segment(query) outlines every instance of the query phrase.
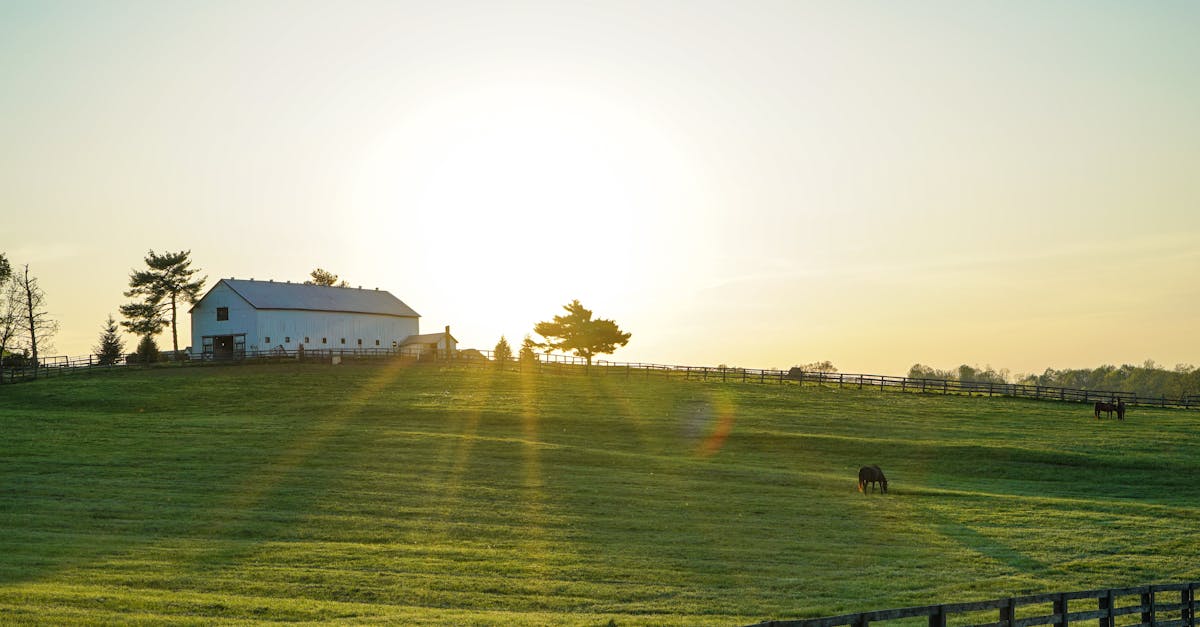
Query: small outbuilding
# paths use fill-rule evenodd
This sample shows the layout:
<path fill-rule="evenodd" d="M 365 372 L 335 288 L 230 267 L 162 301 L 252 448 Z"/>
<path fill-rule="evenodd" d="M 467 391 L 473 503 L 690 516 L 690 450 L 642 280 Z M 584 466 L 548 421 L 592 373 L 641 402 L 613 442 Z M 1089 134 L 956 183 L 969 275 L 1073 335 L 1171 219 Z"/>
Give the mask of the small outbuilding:
<path fill-rule="evenodd" d="M 247 351 L 357 349 L 397 350 L 411 337 L 419 337 L 419 314 L 389 292 L 381 290 L 268 281 L 221 279 L 191 309 L 193 352 L 201 353 L 202 358 L 229 358 L 244 355 Z"/>
<path fill-rule="evenodd" d="M 400 343 L 399 349 L 403 354 L 421 358 L 442 357 L 456 354 L 457 341 L 450 333 L 450 328 L 446 325 L 444 333 L 435 333 L 410 336 Z"/>

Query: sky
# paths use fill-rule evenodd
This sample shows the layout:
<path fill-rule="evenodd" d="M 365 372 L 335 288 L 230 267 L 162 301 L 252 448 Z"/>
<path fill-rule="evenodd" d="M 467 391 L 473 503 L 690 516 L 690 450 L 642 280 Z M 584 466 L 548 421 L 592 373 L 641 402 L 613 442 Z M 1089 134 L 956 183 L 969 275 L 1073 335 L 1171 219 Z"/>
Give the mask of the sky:
<path fill-rule="evenodd" d="M 422 314 L 422 332 L 450 325 L 461 346 L 491 349 L 503 333 L 513 345 L 574 298 L 633 335 L 609 360 L 772 369 L 829 359 L 843 372 L 904 374 L 915 362 L 946 369 L 965 363 L 1024 372 L 1154 361 L 1169 366 L 1200 361 L 1200 4 L 1192 2 L 763 2 L 403 2 L 5 1 L 0 8 L 0 251 L 39 279 L 60 326 L 51 354 L 87 355 L 147 252 L 188 250 L 211 284 L 224 277 L 301 281 L 318 266 L 358 286 L 388 290 Z"/>

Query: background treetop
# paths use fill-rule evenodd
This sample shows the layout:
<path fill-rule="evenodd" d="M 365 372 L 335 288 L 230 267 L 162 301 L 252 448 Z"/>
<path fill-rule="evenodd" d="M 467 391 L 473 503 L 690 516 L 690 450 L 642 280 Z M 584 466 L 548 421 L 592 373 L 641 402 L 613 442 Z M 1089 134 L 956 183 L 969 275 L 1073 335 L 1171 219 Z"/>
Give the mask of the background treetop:
<path fill-rule="evenodd" d="M 347 287 L 348 283 L 343 280 L 339 282 L 339 276 L 319 267 L 310 272 L 311 279 L 305 281 L 305 284 L 313 285 Z"/>

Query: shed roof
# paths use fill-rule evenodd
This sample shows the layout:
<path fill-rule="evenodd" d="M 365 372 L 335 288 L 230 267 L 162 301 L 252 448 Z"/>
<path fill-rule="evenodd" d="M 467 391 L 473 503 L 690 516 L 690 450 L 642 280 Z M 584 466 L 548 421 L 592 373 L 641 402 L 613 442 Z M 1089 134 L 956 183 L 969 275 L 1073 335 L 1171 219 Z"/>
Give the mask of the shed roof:
<path fill-rule="evenodd" d="M 416 312 L 386 290 L 325 286 L 297 283 L 283 283 L 267 281 L 223 279 L 218 283 L 224 283 L 256 309 L 275 309 L 362 313 L 407 317 L 420 317 Z"/>
<path fill-rule="evenodd" d="M 416 335 L 411 335 L 405 338 L 401 344 L 403 346 L 417 344 L 427 344 L 439 342 L 447 335 L 445 332 L 439 332 Z M 457 340 L 451 336 L 450 339 L 457 343 Z"/>

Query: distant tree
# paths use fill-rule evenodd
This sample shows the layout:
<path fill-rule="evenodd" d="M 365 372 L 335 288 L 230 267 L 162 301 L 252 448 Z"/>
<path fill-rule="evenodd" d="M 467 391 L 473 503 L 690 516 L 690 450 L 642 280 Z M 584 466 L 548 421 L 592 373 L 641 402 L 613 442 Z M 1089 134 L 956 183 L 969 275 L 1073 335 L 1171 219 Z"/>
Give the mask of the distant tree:
<path fill-rule="evenodd" d="M 135 362 L 147 364 L 157 362 L 159 358 L 159 349 L 152 335 L 144 335 L 139 342 L 135 355 Z"/>
<path fill-rule="evenodd" d="M 339 276 L 321 268 L 317 268 L 310 273 L 311 280 L 305 280 L 305 284 L 313 285 L 347 287 L 348 285 L 344 280 L 339 283 Z"/>
<path fill-rule="evenodd" d="M 951 380 L 956 378 L 954 373 L 948 371 L 940 370 L 918 363 L 912 366 L 907 374 L 908 378 L 921 379 L 928 379 Z"/>
<path fill-rule="evenodd" d="M 502 365 L 512 361 L 513 360 L 513 356 L 511 348 L 505 337 L 502 335 L 500 339 L 493 349 L 493 356 L 498 365 Z"/>
<path fill-rule="evenodd" d="M 838 370 L 831 361 L 826 360 L 802 365 L 794 366 L 794 368 L 798 368 L 804 372 L 825 373 L 837 373 Z"/>
<path fill-rule="evenodd" d="M 207 277 L 193 278 L 200 271 L 191 267 L 190 251 L 158 254 L 151 250 L 144 260 L 149 269 L 132 272 L 130 276 L 130 290 L 124 293 L 128 297 L 141 297 L 144 301 L 120 306 L 122 315 L 129 319 L 121 324 L 136 334 L 150 336 L 157 334 L 167 323 L 171 326 L 173 351 L 178 352 L 178 334 L 177 330 L 178 308 L 179 303 L 194 303 L 198 298 Z"/>
<path fill-rule="evenodd" d="M 25 264 L 22 273 L 16 275 L 11 279 L 16 285 L 16 296 L 21 302 L 20 310 L 18 314 L 20 331 L 28 334 L 28 348 L 32 362 L 36 366 L 39 362 L 39 349 L 50 349 L 49 340 L 59 330 L 59 323 L 51 318 L 45 307 L 46 301 L 44 292 L 41 288 L 36 277 L 30 276 L 28 264 Z"/>
<path fill-rule="evenodd" d="M 529 335 L 526 335 L 519 350 L 518 358 L 520 362 L 526 363 L 537 362 L 536 348 L 539 346 L 531 339 Z"/>
<path fill-rule="evenodd" d="M 10 263 L 4 254 L 0 252 L 0 283 L 4 283 L 10 279 L 12 275 L 12 271 Z"/>
<path fill-rule="evenodd" d="M 536 345 L 550 350 L 555 349 L 574 352 L 576 356 L 585 357 L 589 366 L 595 354 L 611 354 L 619 347 L 627 344 L 632 334 L 622 332 L 614 321 L 605 319 L 592 319 L 593 312 L 583 307 L 577 299 L 563 307 L 568 314 L 555 316 L 552 321 L 536 323 L 533 331 L 547 340 Z"/>
<path fill-rule="evenodd" d="M 111 314 L 106 321 L 99 339 L 99 345 L 93 348 L 99 360 L 99 365 L 111 365 L 117 363 L 124 354 L 124 344 L 118 333 L 118 325 Z"/>

